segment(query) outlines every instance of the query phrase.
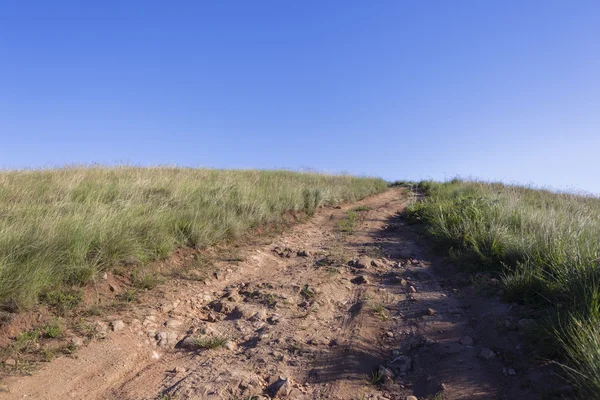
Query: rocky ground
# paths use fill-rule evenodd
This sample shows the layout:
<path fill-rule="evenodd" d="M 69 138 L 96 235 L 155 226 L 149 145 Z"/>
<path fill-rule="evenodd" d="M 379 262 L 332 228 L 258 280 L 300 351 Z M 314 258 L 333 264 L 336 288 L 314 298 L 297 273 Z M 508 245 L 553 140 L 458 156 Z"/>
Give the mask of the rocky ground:
<path fill-rule="evenodd" d="M 146 399 L 531 399 L 570 396 L 570 389 L 556 377 L 551 366 L 533 357 L 524 335 L 530 322 L 520 307 L 500 302 L 498 281 L 482 275 L 471 280 L 431 253 L 427 241 L 419 236 L 416 228 L 405 224 L 400 215 L 410 197 L 397 188 L 349 206 L 321 209 L 314 218 L 277 237 L 271 243 L 243 248 L 238 263 L 222 261 L 212 279 L 206 281 L 172 280 L 149 292 L 142 303 L 133 309 L 93 323 L 99 339 L 79 349 L 77 358 L 60 357 L 32 376 L 13 376 L 4 380 L 6 392 L 0 394 L 1 398 Z"/>

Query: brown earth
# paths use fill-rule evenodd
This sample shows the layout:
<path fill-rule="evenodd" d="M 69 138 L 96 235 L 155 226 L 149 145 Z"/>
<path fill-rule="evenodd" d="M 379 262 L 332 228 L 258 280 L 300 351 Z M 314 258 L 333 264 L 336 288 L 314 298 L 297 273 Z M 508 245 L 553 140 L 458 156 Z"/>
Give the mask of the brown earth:
<path fill-rule="evenodd" d="M 142 304 L 127 312 L 98 322 L 97 329 L 108 333 L 106 339 L 93 341 L 79 350 L 76 358 L 59 357 L 31 376 L 11 376 L 4 379 L 5 390 L 0 399 L 266 399 L 274 397 L 296 399 L 404 399 L 413 394 L 419 399 L 539 399 L 554 394 L 569 394 L 569 388 L 553 375 L 553 369 L 532 356 L 523 333 L 527 321 L 521 320 L 523 309 L 499 301 L 497 281 L 481 274 L 471 281 L 434 254 L 413 226 L 406 225 L 400 215 L 410 198 L 398 188 L 338 209 L 322 209 L 308 222 L 295 226 L 269 244 L 242 248 L 239 263 L 222 261 L 214 278 L 206 282 L 174 279 L 147 293 Z M 358 205 L 357 220 L 354 226 L 346 215 Z M 125 326 L 114 325 L 115 332 L 104 324 L 119 319 Z M 201 344 L 217 346 L 212 349 L 199 348 Z"/>

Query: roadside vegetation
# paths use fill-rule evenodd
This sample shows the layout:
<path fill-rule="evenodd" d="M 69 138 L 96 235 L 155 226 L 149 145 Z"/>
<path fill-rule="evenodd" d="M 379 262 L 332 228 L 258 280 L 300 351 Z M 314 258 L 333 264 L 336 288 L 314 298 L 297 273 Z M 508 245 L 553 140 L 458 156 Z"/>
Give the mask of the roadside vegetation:
<path fill-rule="evenodd" d="M 179 168 L 92 167 L 0 172 L 0 305 L 13 310 L 31 307 L 42 299 L 64 312 L 78 303 L 77 292 L 68 289 L 84 285 L 107 269 L 119 266 L 135 267 L 136 285 L 142 288 L 152 287 L 156 282 L 142 270 L 148 262 L 167 257 L 177 247 L 201 248 L 233 239 L 253 228 L 280 221 L 287 212 L 312 214 L 318 207 L 346 201 L 354 201 L 386 189 L 386 183 L 379 179 L 284 171 L 243 171 Z"/>
<path fill-rule="evenodd" d="M 445 183 L 424 181 L 412 187 L 424 195 L 424 199 L 409 206 L 405 215 L 409 221 L 423 223 L 438 246 L 442 248 L 463 267 L 473 272 L 484 271 L 495 273 L 501 279 L 507 301 L 526 303 L 545 317 L 538 319 L 539 335 L 547 333 L 554 347 L 561 350 L 551 357 L 558 359 L 573 383 L 578 387 L 583 398 L 598 398 L 600 388 L 600 198 L 485 182 L 453 180 Z"/>

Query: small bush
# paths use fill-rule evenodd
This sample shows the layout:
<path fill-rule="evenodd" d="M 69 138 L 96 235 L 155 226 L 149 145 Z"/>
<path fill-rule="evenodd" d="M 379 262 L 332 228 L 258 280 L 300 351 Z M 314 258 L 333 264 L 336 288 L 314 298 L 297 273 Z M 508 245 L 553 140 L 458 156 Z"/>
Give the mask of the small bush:
<path fill-rule="evenodd" d="M 357 213 L 354 211 L 349 211 L 344 218 L 339 221 L 338 224 L 338 228 L 341 232 L 346 233 L 352 233 L 354 230 L 356 226 L 358 217 Z"/>

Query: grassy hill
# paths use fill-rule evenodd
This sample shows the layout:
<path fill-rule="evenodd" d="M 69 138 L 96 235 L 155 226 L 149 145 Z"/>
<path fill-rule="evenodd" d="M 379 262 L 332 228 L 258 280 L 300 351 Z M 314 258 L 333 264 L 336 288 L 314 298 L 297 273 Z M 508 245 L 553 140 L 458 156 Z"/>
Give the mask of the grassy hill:
<path fill-rule="evenodd" d="M 507 300 L 528 304 L 547 316 L 539 321 L 537 336 L 549 334 L 552 347 L 562 349 L 559 355 L 564 361 L 566 371 L 586 395 L 597 396 L 600 389 L 600 198 L 553 192 L 499 184 L 455 180 L 446 183 L 422 182 L 416 186 L 426 197 L 408 209 L 407 216 L 412 221 L 424 223 L 437 244 L 443 248 L 465 268 L 472 271 L 491 271 L 501 276 Z"/>
<path fill-rule="evenodd" d="M 105 269 L 123 262 L 143 264 L 168 255 L 179 246 L 202 247 L 233 238 L 253 227 L 279 221 L 285 212 L 305 212 L 310 214 L 321 205 L 355 200 L 386 189 L 386 183 L 378 179 L 283 171 L 246 171 L 170 168 L 99 167 L 95 168 L 69 168 L 48 170 L 0 172 L 0 304 L 20 308 L 32 306 L 47 292 L 58 287 L 84 284 Z"/>

